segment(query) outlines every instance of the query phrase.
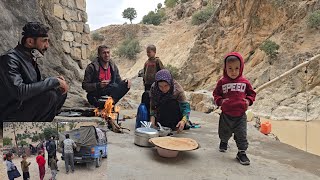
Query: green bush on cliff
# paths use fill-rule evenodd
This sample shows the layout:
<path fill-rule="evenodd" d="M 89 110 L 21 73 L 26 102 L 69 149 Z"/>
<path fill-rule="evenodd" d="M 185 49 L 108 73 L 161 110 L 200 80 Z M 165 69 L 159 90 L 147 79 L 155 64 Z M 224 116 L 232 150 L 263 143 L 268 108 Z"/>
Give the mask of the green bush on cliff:
<path fill-rule="evenodd" d="M 91 35 L 91 36 L 94 41 L 103 41 L 105 39 L 104 36 L 96 32 Z"/>
<path fill-rule="evenodd" d="M 126 38 L 128 39 L 124 40 L 118 48 L 116 52 L 116 54 L 120 57 L 125 57 L 129 59 L 135 59 L 137 54 L 139 53 L 141 48 L 140 49 L 140 44 L 138 40 L 133 38 Z"/>
<path fill-rule="evenodd" d="M 3 146 L 12 145 L 12 139 L 8 137 L 3 137 Z"/>
<path fill-rule="evenodd" d="M 158 25 L 164 20 L 165 14 L 164 10 L 162 9 L 158 9 L 156 13 L 154 11 L 150 11 L 147 15 L 143 16 L 142 23 L 145 24 L 149 24 Z"/>
<path fill-rule="evenodd" d="M 180 0 L 165 0 L 164 2 L 165 6 L 171 8 L 175 6 L 177 3 L 178 5 L 178 1 Z"/>
<path fill-rule="evenodd" d="M 207 22 L 207 20 L 211 17 L 214 12 L 214 8 L 209 6 L 210 7 L 208 7 L 203 10 L 201 10 L 192 15 L 192 22 L 191 20 L 192 25 L 199 25 L 203 23 Z"/>
<path fill-rule="evenodd" d="M 277 51 L 280 47 L 279 45 L 274 42 L 270 40 L 265 41 L 260 47 L 260 50 L 264 51 L 268 56 L 272 58 L 276 57 L 278 53 Z"/>
<path fill-rule="evenodd" d="M 164 68 L 170 71 L 171 74 L 174 79 L 177 79 L 179 74 L 179 69 L 169 64 L 164 67 Z"/>
<path fill-rule="evenodd" d="M 314 28 L 318 29 L 320 26 L 320 10 L 316 10 L 318 11 L 315 11 L 308 16 L 307 23 L 309 28 Z"/>

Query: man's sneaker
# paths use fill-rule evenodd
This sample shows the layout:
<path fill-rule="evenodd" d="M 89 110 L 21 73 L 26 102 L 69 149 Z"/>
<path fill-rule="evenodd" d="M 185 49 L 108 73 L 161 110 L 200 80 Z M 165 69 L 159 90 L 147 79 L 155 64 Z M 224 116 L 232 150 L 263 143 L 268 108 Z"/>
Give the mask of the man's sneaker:
<path fill-rule="evenodd" d="M 245 152 L 246 151 L 239 151 L 237 154 L 236 158 L 239 160 L 240 164 L 245 165 L 250 165 L 250 161 L 247 156 Z"/>
<path fill-rule="evenodd" d="M 224 142 L 221 141 L 219 147 L 219 151 L 221 152 L 225 152 L 227 149 L 228 143 Z"/>

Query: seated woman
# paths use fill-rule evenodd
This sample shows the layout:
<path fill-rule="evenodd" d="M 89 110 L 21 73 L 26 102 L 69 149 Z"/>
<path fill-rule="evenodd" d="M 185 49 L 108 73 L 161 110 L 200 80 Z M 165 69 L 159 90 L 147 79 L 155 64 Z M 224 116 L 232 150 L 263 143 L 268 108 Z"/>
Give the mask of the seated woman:
<path fill-rule="evenodd" d="M 150 92 L 151 97 L 150 98 L 150 120 L 154 127 L 158 121 L 162 126 L 171 128 L 173 130 L 182 131 L 185 127 L 189 119 L 190 108 L 190 104 L 186 101 L 186 97 L 183 89 L 179 83 L 173 79 L 169 71 L 164 68 L 156 73 L 155 78 L 155 82 L 152 84 Z"/>

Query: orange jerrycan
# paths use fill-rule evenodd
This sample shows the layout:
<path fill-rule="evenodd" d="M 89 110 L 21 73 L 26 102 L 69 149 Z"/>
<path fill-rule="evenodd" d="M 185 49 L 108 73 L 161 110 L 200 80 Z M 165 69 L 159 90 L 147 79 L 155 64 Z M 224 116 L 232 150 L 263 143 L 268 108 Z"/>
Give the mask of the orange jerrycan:
<path fill-rule="evenodd" d="M 270 133 L 271 131 L 271 123 L 268 121 L 263 122 L 261 123 L 260 132 L 266 135 Z"/>

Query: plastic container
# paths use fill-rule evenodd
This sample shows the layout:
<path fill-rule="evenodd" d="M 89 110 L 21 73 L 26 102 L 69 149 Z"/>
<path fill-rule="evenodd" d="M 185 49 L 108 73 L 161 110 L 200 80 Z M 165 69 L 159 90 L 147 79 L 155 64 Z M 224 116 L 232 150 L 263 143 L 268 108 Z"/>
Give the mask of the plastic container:
<path fill-rule="evenodd" d="M 135 129 L 136 128 L 140 128 L 142 124 L 141 123 L 140 121 L 148 121 L 148 112 L 146 107 L 144 103 L 141 103 L 138 108 L 136 119 Z"/>
<path fill-rule="evenodd" d="M 261 123 L 260 132 L 266 135 L 270 133 L 271 131 L 271 123 L 268 121 L 263 122 Z"/>
<path fill-rule="evenodd" d="M 179 152 L 179 151 L 170 150 L 162 148 L 157 146 L 156 148 L 159 155 L 159 156 L 167 158 L 172 158 L 177 157 L 177 156 Z"/>

